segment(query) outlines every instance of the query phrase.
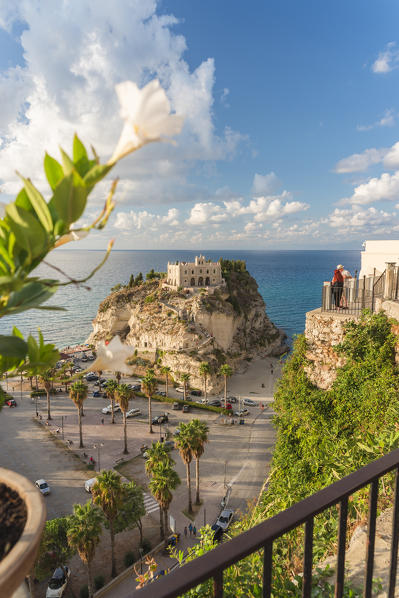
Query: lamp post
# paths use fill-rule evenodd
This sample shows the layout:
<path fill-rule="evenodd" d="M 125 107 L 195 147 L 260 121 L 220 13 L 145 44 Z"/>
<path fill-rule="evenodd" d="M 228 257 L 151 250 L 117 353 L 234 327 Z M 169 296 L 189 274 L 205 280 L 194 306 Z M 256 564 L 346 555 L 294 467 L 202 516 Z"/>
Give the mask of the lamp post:
<path fill-rule="evenodd" d="M 66 420 L 67 416 L 62 416 L 64 415 L 61 416 L 61 421 L 62 435 L 62 439 L 64 439 L 64 417 L 65 417 Z"/>
<path fill-rule="evenodd" d="M 35 404 L 36 416 L 37 418 L 39 414 L 38 411 L 38 397 L 36 393 L 35 398 Z"/>
<path fill-rule="evenodd" d="M 98 470 L 100 473 L 100 448 L 104 446 L 104 443 L 100 442 L 98 443 L 93 445 L 93 449 L 96 449 L 97 447 L 98 465 Z"/>

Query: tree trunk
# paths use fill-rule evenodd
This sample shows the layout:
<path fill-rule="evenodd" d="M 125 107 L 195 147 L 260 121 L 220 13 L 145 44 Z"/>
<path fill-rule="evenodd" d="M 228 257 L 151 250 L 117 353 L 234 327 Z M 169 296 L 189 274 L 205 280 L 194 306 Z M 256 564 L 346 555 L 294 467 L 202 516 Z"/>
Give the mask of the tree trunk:
<path fill-rule="evenodd" d="M 192 507 L 191 487 L 191 479 L 190 462 L 187 462 L 186 465 L 187 478 L 188 494 L 188 512 L 191 513 L 193 512 Z"/>
<path fill-rule="evenodd" d="M 29 378 L 31 390 L 33 390 L 33 376 L 30 376 Z"/>
<path fill-rule="evenodd" d="M 46 388 L 47 402 L 47 419 L 49 420 L 53 419 L 51 418 L 50 405 L 50 395 L 49 388 Z"/>
<path fill-rule="evenodd" d="M 152 424 L 152 409 L 151 400 L 151 396 L 148 396 L 148 404 L 149 422 L 149 432 L 152 433 L 153 433 Z"/>
<path fill-rule="evenodd" d="M 88 561 L 87 563 L 88 583 L 88 590 L 89 598 L 93 598 L 94 591 L 93 584 L 93 578 L 91 565 L 91 561 Z"/>
<path fill-rule="evenodd" d="M 186 382 L 183 383 L 183 388 L 184 392 L 183 397 L 184 401 L 186 401 Z"/>
<path fill-rule="evenodd" d="M 225 376 L 224 379 L 224 407 L 226 410 L 227 406 L 227 376 Z"/>
<path fill-rule="evenodd" d="M 143 542 L 143 528 L 141 519 L 138 519 L 137 522 L 137 526 L 139 530 L 140 538 L 140 546 L 142 546 Z"/>
<path fill-rule="evenodd" d="M 200 485 L 199 480 L 199 459 L 197 456 L 196 461 L 196 504 L 199 505 L 200 503 L 200 498 L 199 489 Z"/>
<path fill-rule="evenodd" d="M 109 523 L 110 534 L 111 546 L 111 576 L 112 578 L 116 577 L 117 573 L 116 574 L 115 553 L 115 538 L 113 521 L 108 519 Z"/>
<path fill-rule="evenodd" d="M 160 513 L 160 536 L 161 540 L 163 540 L 165 536 L 164 531 L 163 511 L 163 510 L 160 505 L 159 509 Z"/>
<path fill-rule="evenodd" d="M 128 454 L 127 443 L 127 423 L 126 412 L 124 409 L 123 413 L 123 417 L 124 433 L 124 449 L 123 454 Z"/>
<path fill-rule="evenodd" d="M 114 397 L 112 394 L 111 399 L 111 415 L 112 415 L 111 419 L 111 423 L 113 424 L 115 423 L 114 408 Z"/>
<path fill-rule="evenodd" d="M 164 541 L 164 547 L 166 550 L 168 543 L 169 532 L 168 517 L 168 509 L 165 508 L 164 511 L 164 530 L 165 534 Z"/>
<path fill-rule="evenodd" d="M 204 393 L 205 403 L 207 399 L 207 376 L 205 376 L 204 379 Z"/>
<path fill-rule="evenodd" d="M 165 392 L 166 396 L 168 396 L 168 374 L 166 374 Z"/>
<path fill-rule="evenodd" d="M 82 434 L 82 422 L 81 418 L 82 412 L 82 407 L 78 407 L 78 419 L 79 431 L 79 435 L 80 441 L 79 448 L 84 448 Z"/>

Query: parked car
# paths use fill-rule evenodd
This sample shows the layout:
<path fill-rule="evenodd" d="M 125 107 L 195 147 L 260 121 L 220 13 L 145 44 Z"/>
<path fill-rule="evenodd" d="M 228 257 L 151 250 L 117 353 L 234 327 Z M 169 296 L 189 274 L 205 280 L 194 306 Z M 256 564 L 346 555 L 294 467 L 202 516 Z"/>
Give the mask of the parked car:
<path fill-rule="evenodd" d="M 202 396 L 202 391 L 200 390 L 191 390 L 190 393 L 193 396 Z"/>
<path fill-rule="evenodd" d="M 93 373 L 89 373 L 84 376 L 87 382 L 88 381 L 94 381 L 98 380 L 99 376 Z"/>
<path fill-rule="evenodd" d="M 223 407 L 228 410 L 231 410 L 232 408 L 232 406 L 228 401 L 225 406 L 223 401 Z"/>
<path fill-rule="evenodd" d="M 84 355 L 81 359 L 82 362 L 87 362 L 88 360 L 89 359 L 85 356 Z"/>
<path fill-rule="evenodd" d="M 99 392 L 101 391 L 96 390 L 98 391 L 94 391 L 93 393 L 93 397 L 101 397 L 102 395 L 103 394 Z"/>
<path fill-rule="evenodd" d="M 127 410 L 126 416 L 127 418 L 131 417 L 135 417 L 141 415 L 141 413 L 140 409 L 137 408 L 133 408 L 128 411 Z"/>
<path fill-rule="evenodd" d="M 182 408 L 183 413 L 187 413 L 191 411 L 191 409 L 190 405 L 183 405 L 183 410 Z"/>
<path fill-rule="evenodd" d="M 213 532 L 213 539 L 215 542 L 219 542 L 222 540 L 223 534 L 223 530 L 219 525 L 215 524 L 211 526 L 211 528 Z"/>
<path fill-rule="evenodd" d="M 249 415 L 249 410 L 245 408 L 242 409 L 234 412 L 234 414 L 235 416 L 240 417 Z"/>
<path fill-rule="evenodd" d="M 175 392 L 184 393 L 184 387 L 177 387 L 175 390 L 177 391 Z"/>
<path fill-rule="evenodd" d="M 97 479 L 96 477 L 90 479 L 85 481 L 84 485 L 86 492 L 91 493 L 92 488 L 95 483 L 96 483 Z"/>
<path fill-rule="evenodd" d="M 50 491 L 50 487 L 47 482 L 43 479 L 40 479 L 35 482 L 35 485 L 40 491 L 43 495 L 49 495 L 51 490 Z"/>
<path fill-rule="evenodd" d="M 222 405 L 221 401 L 219 399 L 216 399 L 209 401 L 209 405 L 212 406 L 221 407 Z"/>
<path fill-rule="evenodd" d="M 220 514 L 218 520 L 217 520 L 215 525 L 220 526 L 223 531 L 223 532 L 227 530 L 232 520 L 234 515 L 234 511 L 230 509 L 224 509 Z"/>
<path fill-rule="evenodd" d="M 129 385 L 131 389 L 131 390 L 136 391 L 141 391 L 141 384 L 132 384 L 134 385 Z"/>
<path fill-rule="evenodd" d="M 165 448 L 168 450 L 171 450 L 175 448 L 175 444 L 173 440 L 168 440 L 163 443 Z"/>
<path fill-rule="evenodd" d="M 70 576 L 70 569 L 66 566 L 61 567 L 57 567 L 49 581 L 48 586 L 46 592 L 46 598 L 62 598 L 65 592 Z"/>
<path fill-rule="evenodd" d="M 95 359 L 94 355 L 89 355 L 88 358 L 89 361 L 94 361 Z"/>
<path fill-rule="evenodd" d="M 168 415 L 169 414 L 165 413 L 154 417 L 152 420 L 152 424 L 155 425 L 159 425 L 163 423 L 168 422 Z"/>
<path fill-rule="evenodd" d="M 182 407 L 181 403 L 177 402 L 174 402 L 172 406 L 173 411 L 174 410 L 178 410 L 182 409 Z"/>
<path fill-rule="evenodd" d="M 16 399 L 11 398 L 6 401 L 6 405 L 11 408 L 12 407 L 16 407 L 17 405 L 16 401 L 14 400 Z"/>
<path fill-rule="evenodd" d="M 238 402 L 236 397 L 234 396 L 228 396 L 227 399 L 230 403 L 234 404 Z"/>
<path fill-rule="evenodd" d="M 159 391 L 157 392 L 158 396 L 166 397 L 166 392 L 164 391 Z"/>
<path fill-rule="evenodd" d="M 102 411 L 103 414 L 111 414 L 112 412 L 112 406 L 111 404 L 106 407 L 103 408 Z M 121 411 L 121 409 L 119 403 L 115 403 L 114 406 L 114 413 L 117 412 Z"/>
<path fill-rule="evenodd" d="M 256 406 L 257 404 L 258 403 L 253 400 L 248 398 L 246 398 L 243 400 L 243 404 L 249 406 Z"/>
<path fill-rule="evenodd" d="M 105 384 L 107 381 L 107 379 L 103 378 L 101 378 L 96 381 L 94 385 L 97 386 Z"/>

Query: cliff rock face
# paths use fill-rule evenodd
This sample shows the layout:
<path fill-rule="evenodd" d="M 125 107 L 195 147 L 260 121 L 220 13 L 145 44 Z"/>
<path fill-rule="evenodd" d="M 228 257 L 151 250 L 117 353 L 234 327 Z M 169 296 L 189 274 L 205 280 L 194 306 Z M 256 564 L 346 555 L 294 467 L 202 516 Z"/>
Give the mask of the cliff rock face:
<path fill-rule="evenodd" d="M 287 350 L 284 342 L 285 334 L 278 330 L 266 315 L 264 302 L 258 291 L 256 282 L 247 271 L 229 272 L 226 285 L 212 290 L 198 289 L 195 293 L 173 290 L 165 286 L 162 280 L 147 282 L 132 288 L 125 287 L 109 295 L 100 305 L 93 323 L 93 331 L 87 342 L 94 345 L 117 334 L 127 343 L 135 347 L 139 364 L 141 358 L 147 362 L 170 367 L 173 373 L 186 372 L 190 374 L 190 386 L 202 388 L 202 380 L 199 374 L 199 364 L 208 360 L 214 373 L 208 380 L 208 390 L 219 390 L 223 381 L 215 375 L 221 364 L 228 363 L 236 370 L 243 369 L 248 360 L 257 355 L 278 355 Z"/>

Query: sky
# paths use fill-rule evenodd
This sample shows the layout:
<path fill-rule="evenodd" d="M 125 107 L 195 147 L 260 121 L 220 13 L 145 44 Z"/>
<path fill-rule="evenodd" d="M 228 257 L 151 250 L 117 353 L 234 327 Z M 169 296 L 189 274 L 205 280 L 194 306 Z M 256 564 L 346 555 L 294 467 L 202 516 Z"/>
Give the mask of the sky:
<path fill-rule="evenodd" d="M 174 113 L 184 117 L 184 127 L 173 143 L 151 143 L 118 163 L 113 173 L 120 177 L 116 196 L 117 206 L 105 230 L 90 234 L 78 248 L 104 248 L 110 238 L 116 238 L 115 249 L 360 249 L 364 239 L 399 239 L 399 3 L 395 0 L 250 0 L 246 3 L 228 0 L 130 0 L 106 1 L 0 0 L 0 202 L 12 201 L 20 187 L 16 170 L 31 178 L 47 199 L 51 196 L 41 168 L 45 150 L 58 159 L 60 145 L 69 152 L 75 130 L 88 148 L 92 144 L 105 162 L 115 149 L 123 125 L 114 85 L 130 79 L 142 87 L 156 77 L 165 90 Z M 89 223 L 101 209 L 111 181 L 110 177 L 93 191 L 82 225 Z"/>

